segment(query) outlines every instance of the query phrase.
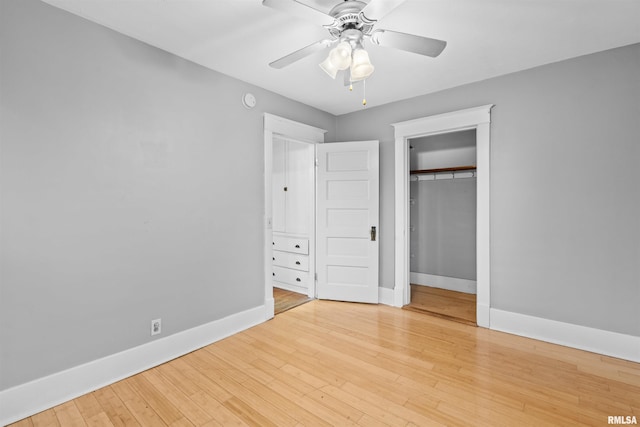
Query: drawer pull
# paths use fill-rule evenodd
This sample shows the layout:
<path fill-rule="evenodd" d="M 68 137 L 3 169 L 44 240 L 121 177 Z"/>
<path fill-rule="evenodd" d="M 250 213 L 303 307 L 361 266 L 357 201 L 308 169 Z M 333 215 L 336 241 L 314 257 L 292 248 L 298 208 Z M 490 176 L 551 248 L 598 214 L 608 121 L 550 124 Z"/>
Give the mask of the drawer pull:
<path fill-rule="evenodd" d="M 295 248 L 299 249 L 301 247 L 299 246 L 301 245 L 297 244 L 296 243 Z"/>
<path fill-rule="evenodd" d="M 300 261 L 296 261 L 295 264 L 297 265 L 301 265 Z"/>
<path fill-rule="evenodd" d="M 296 278 L 297 283 L 298 282 L 301 282 L 301 279 L 300 278 Z"/>
<path fill-rule="evenodd" d="M 272 276 L 275 276 L 275 272 L 272 272 Z"/>
<path fill-rule="evenodd" d="M 273 257 L 272 260 L 275 261 L 275 257 Z"/>

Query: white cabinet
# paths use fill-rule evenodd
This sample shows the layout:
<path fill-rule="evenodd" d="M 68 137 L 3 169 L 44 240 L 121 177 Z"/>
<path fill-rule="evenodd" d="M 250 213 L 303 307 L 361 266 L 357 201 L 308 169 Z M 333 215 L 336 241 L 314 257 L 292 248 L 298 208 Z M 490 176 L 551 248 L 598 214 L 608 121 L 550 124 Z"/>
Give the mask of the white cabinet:
<path fill-rule="evenodd" d="M 304 237 L 298 237 L 282 235 L 273 235 L 273 248 L 274 250 L 291 252 L 301 254 L 309 254 L 308 239 Z"/>
<path fill-rule="evenodd" d="M 273 141 L 273 176 L 272 180 L 273 214 L 273 232 L 303 235 L 308 236 L 311 224 L 313 195 L 313 166 L 314 156 L 313 145 L 290 140 L 282 137 L 274 136 Z"/>
<path fill-rule="evenodd" d="M 274 235 L 273 248 L 273 276 L 274 284 L 279 287 L 297 292 L 306 293 L 310 283 L 308 239 Z"/>

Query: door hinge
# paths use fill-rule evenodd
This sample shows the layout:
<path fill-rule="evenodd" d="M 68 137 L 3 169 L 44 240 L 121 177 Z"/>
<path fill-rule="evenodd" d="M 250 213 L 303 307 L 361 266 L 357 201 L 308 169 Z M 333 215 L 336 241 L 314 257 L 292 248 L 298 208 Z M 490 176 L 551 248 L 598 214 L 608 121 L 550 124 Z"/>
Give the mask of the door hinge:
<path fill-rule="evenodd" d="M 316 168 L 317 167 L 319 166 L 319 159 L 317 158 L 316 157 L 314 163 Z"/>

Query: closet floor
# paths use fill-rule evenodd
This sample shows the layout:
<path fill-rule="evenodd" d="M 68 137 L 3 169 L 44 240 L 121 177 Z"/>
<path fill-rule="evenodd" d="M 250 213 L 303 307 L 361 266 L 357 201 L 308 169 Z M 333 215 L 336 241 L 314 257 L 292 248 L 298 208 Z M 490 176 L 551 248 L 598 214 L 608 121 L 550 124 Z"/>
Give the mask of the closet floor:
<path fill-rule="evenodd" d="M 420 312 L 471 325 L 476 325 L 476 295 L 419 285 L 411 284 L 411 303 L 403 308 L 408 310 Z"/>
<path fill-rule="evenodd" d="M 278 314 L 288 310 L 312 300 L 312 298 L 310 298 L 306 295 L 274 287 L 273 290 L 273 294 L 275 302 L 274 307 L 274 314 Z"/>

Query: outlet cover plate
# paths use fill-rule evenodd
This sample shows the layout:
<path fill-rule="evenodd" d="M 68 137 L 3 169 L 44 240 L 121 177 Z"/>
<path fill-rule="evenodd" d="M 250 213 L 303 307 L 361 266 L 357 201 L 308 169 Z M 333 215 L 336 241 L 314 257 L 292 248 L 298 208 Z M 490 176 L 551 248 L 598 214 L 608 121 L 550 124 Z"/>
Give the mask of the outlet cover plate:
<path fill-rule="evenodd" d="M 151 336 L 156 335 L 161 333 L 161 319 L 156 319 L 151 321 Z"/>

